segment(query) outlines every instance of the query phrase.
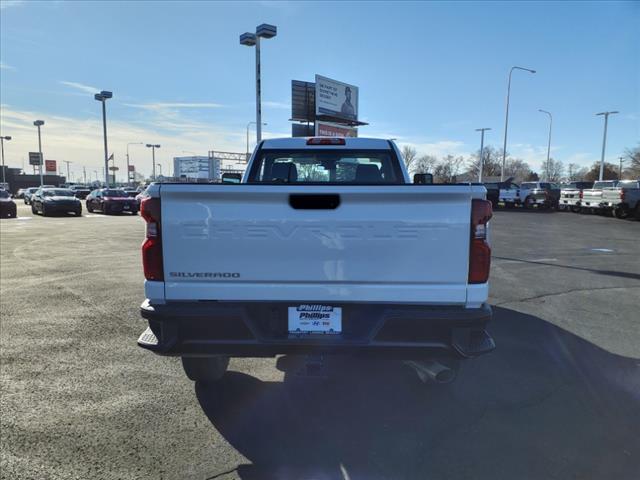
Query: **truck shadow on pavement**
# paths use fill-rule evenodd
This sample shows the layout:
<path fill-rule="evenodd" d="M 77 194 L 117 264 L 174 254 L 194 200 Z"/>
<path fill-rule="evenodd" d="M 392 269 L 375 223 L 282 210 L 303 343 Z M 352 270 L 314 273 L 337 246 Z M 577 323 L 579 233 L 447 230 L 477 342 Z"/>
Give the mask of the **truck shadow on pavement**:
<path fill-rule="evenodd" d="M 275 479 L 379 479 L 508 478 L 527 479 L 558 478 L 637 478 L 640 460 L 640 360 L 614 355 L 537 317 L 502 308 L 495 308 L 491 330 L 498 348 L 489 355 L 463 363 L 458 380 L 448 385 L 424 385 L 412 370 L 397 361 L 338 359 L 330 365 L 328 380 L 300 379 L 286 372 L 284 382 L 264 382 L 245 374 L 230 371 L 219 387 L 195 386 L 201 407 L 215 427 L 229 443 L 251 462 L 230 472 L 212 472 L 208 478 Z"/>

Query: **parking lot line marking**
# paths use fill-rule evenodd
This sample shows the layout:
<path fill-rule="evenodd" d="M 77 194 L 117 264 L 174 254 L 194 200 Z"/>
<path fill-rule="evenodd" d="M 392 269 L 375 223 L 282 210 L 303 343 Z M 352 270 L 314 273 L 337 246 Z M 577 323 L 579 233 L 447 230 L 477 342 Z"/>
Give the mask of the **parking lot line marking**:
<path fill-rule="evenodd" d="M 610 249 L 604 248 L 592 248 L 591 251 L 599 252 L 603 252 L 608 253 L 614 252 L 615 251 Z"/>
<path fill-rule="evenodd" d="M 16 217 L 16 220 L 32 220 L 33 217 Z"/>

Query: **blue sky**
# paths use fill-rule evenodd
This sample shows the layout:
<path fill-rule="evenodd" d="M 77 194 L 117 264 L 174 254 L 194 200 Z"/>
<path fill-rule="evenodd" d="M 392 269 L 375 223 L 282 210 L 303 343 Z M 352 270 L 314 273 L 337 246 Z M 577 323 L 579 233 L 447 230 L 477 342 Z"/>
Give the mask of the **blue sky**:
<path fill-rule="evenodd" d="M 202 153 L 212 149 L 244 152 L 246 123 L 255 119 L 254 50 L 238 44 L 238 35 L 264 22 L 278 25 L 278 36 L 263 43 L 263 118 L 267 137 L 290 135 L 290 80 L 313 80 L 316 73 L 360 86 L 360 117 L 371 125 L 360 129 L 360 136 L 383 136 L 416 146 L 420 154 L 468 154 L 479 147 L 478 127 L 492 127 L 486 142 L 498 147 L 502 142 L 507 75 L 512 64 L 535 68 L 539 73 L 514 72 L 509 133 L 509 150 L 538 169 L 545 156 L 548 120 L 538 109 L 550 110 L 554 115 L 552 157 L 585 165 L 599 159 L 602 139 L 602 118 L 593 114 L 607 109 L 622 112 L 610 118 L 607 159 L 613 161 L 628 147 L 635 146 L 640 138 L 640 2 L 575 3 L 477 2 L 410 3 L 390 2 L 317 3 L 123 2 L 2 2 L 0 30 L 2 134 L 14 136 L 6 150 L 8 164 L 19 166 L 29 151 L 38 148 L 32 120 L 42 118 L 44 157 L 72 161 L 75 170 L 100 168 L 102 155 L 100 108 L 92 98 L 94 90 L 111 89 L 115 96 L 108 104 L 110 149 L 122 163 L 128 141 L 162 143 L 157 158 L 168 168 L 172 157 L 186 151 Z M 132 161 L 144 172 L 150 171 L 150 153 L 137 146 L 131 146 Z"/>

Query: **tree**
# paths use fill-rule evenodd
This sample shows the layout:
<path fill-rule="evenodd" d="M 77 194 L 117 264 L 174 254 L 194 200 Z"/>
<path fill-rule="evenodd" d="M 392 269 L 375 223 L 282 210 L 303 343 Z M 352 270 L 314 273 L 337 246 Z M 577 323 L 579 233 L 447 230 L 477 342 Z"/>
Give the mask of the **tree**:
<path fill-rule="evenodd" d="M 541 170 L 542 176 L 545 180 L 552 182 L 559 182 L 562 178 L 564 174 L 564 165 L 562 161 L 550 158 L 548 162 L 544 162 Z"/>
<path fill-rule="evenodd" d="M 456 157 L 452 155 L 448 155 L 444 158 L 435 167 L 433 172 L 434 178 L 434 183 L 450 183 L 453 181 L 453 177 L 457 176 L 464 161 L 464 157 L 460 156 Z"/>
<path fill-rule="evenodd" d="M 496 148 L 489 145 L 483 149 L 483 176 L 499 176 L 501 168 L 501 155 Z M 479 150 L 472 154 L 468 162 L 469 173 L 478 178 L 480 164 L 479 160 L 480 156 L 480 152 Z"/>
<path fill-rule="evenodd" d="M 525 180 L 526 181 L 534 182 L 540 180 L 538 173 L 531 171 Z"/>
<path fill-rule="evenodd" d="M 624 172 L 626 177 L 631 179 L 640 178 L 640 145 L 639 145 L 632 149 L 626 149 L 625 154 L 630 164 L 625 168 Z"/>
<path fill-rule="evenodd" d="M 402 146 L 402 154 L 407 170 L 410 171 L 412 170 L 412 165 L 417 157 L 417 153 L 416 149 L 408 145 Z"/>
<path fill-rule="evenodd" d="M 519 159 L 514 159 L 508 158 L 505 163 L 505 173 L 504 175 L 505 179 L 513 177 L 516 182 L 520 183 L 530 175 L 531 171 L 529 164 Z"/>
<path fill-rule="evenodd" d="M 438 162 L 436 157 L 428 155 L 424 155 L 415 160 L 413 166 L 414 168 L 413 173 L 432 173 L 435 167 Z"/>
<path fill-rule="evenodd" d="M 567 179 L 570 181 L 580 181 L 584 179 L 588 172 L 588 168 L 584 167 L 574 163 L 570 163 L 567 168 L 568 172 L 567 173 Z"/>
<path fill-rule="evenodd" d="M 618 167 L 610 163 L 605 162 L 604 166 L 603 175 L 603 180 L 618 180 Z M 584 177 L 586 181 L 599 181 L 600 162 L 595 162 L 592 167 L 587 173 Z"/>

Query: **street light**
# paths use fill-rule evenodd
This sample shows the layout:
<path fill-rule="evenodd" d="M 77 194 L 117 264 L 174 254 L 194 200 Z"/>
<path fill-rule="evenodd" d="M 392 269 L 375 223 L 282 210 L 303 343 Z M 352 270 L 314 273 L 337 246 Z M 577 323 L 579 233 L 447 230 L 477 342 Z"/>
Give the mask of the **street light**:
<path fill-rule="evenodd" d="M 480 131 L 481 133 L 480 160 L 479 165 L 479 177 L 478 182 L 480 183 L 482 182 L 483 168 L 483 153 L 484 139 L 485 131 L 491 130 L 491 128 L 481 128 L 474 130 L 476 131 Z"/>
<path fill-rule="evenodd" d="M 504 173 L 506 157 L 507 136 L 508 126 L 509 111 L 510 93 L 511 77 L 514 70 L 523 70 L 533 74 L 537 71 L 527 68 L 523 67 L 513 66 L 510 70 L 508 80 L 508 86 L 506 104 L 506 110 L 505 127 L 504 136 L 503 153 L 501 173 L 501 181 L 505 180 L 504 179 Z"/>
<path fill-rule="evenodd" d="M 13 138 L 10 136 L 3 136 L 1 137 L 0 138 L 1 151 L 2 161 L 2 182 L 4 185 L 5 181 L 5 169 L 4 150 L 4 142 L 5 140 L 9 141 Z"/>
<path fill-rule="evenodd" d="M 601 112 L 596 114 L 596 116 L 603 115 L 605 119 L 604 124 L 604 129 L 602 149 L 599 177 L 599 181 L 603 181 L 604 168 L 604 164 L 606 144 L 608 121 L 608 115 L 620 113 L 617 111 L 607 111 L 605 112 Z"/>
<path fill-rule="evenodd" d="M 95 100 L 102 102 L 103 129 L 104 145 L 104 159 L 105 179 L 105 183 L 107 187 L 109 186 L 108 163 L 108 154 L 107 137 L 106 114 L 106 100 L 112 98 L 113 95 L 112 92 L 106 91 L 102 91 L 94 95 Z M 114 178 L 115 180 L 115 173 Z"/>
<path fill-rule="evenodd" d="M 158 168 L 159 166 L 160 171 L 160 175 L 161 177 L 163 176 L 162 171 L 162 165 L 161 163 L 157 163 Z"/>
<path fill-rule="evenodd" d="M 152 177 L 152 181 L 155 181 L 156 177 L 155 166 L 156 168 L 155 157 L 155 150 L 156 148 L 160 148 L 160 144 L 146 144 L 146 147 L 152 149 L 152 160 L 153 170 Z"/>
<path fill-rule="evenodd" d="M 41 187 L 44 183 L 43 174 L 43 157 L 41 143 L 41 131 L 40 127 L 44 125 L 46 123 L 42 120 L 37 120 L 33 122 L 34 126 L 36 126 L 38 131 L 38 137 L 39 153 L 40 159 L 39 158 L 40 165 L 39 163 L 40 177 L 40 185 Z"/>
<path fill-rule="evenodd" d="M 248 123 L 246 129 L 246 153 L 247 161 L 249 158 L 249 129 L 250 125 L 255 124 L 257 123 L 253 121 L 249 122 Z M 268 124 L 263 122 L 262 125 L 265 126 Z"/>
<path fill-rule="evenodd" d="M 262 132 L 261 128 L 262 124 L 261 117 L 261 80 L 260 57 L 260 39 L 263 38 L 267 39 L 275 37 L 277 34 L 277 27 L 269 24 L 262 24 L 257 27 L 255 33 L 246 32 L 240 36 L 240 44 L 247 46 L 255 46 L 256 60 L 256 67 L 255 71 L 256 77 L 256 127 L 257 143 L 261 141 Z"/>
<path fill-rule="evenodd" d="M 552 125 L 553 121 L 552 114 L 549 112 L 545 110 L 539 109 L 539 112 L 547 114 L 549 117 L 550 122 L 549 127 L 548 140 L 547 159 L 546 163 L 547 167 L 546 166 L 547 174 L 547 182 L 551 181 L 550 168 L 550 149 L 552 130 Z"/>
<path fill-rule="evenodd" d="M 129 184 L 131 180 L 130 168 L 129 151 L 129 146 L 132 145 L 142 145 L 145 143 L 141 142 L 131 142 L 127 144 L 127 184 Z"/>

